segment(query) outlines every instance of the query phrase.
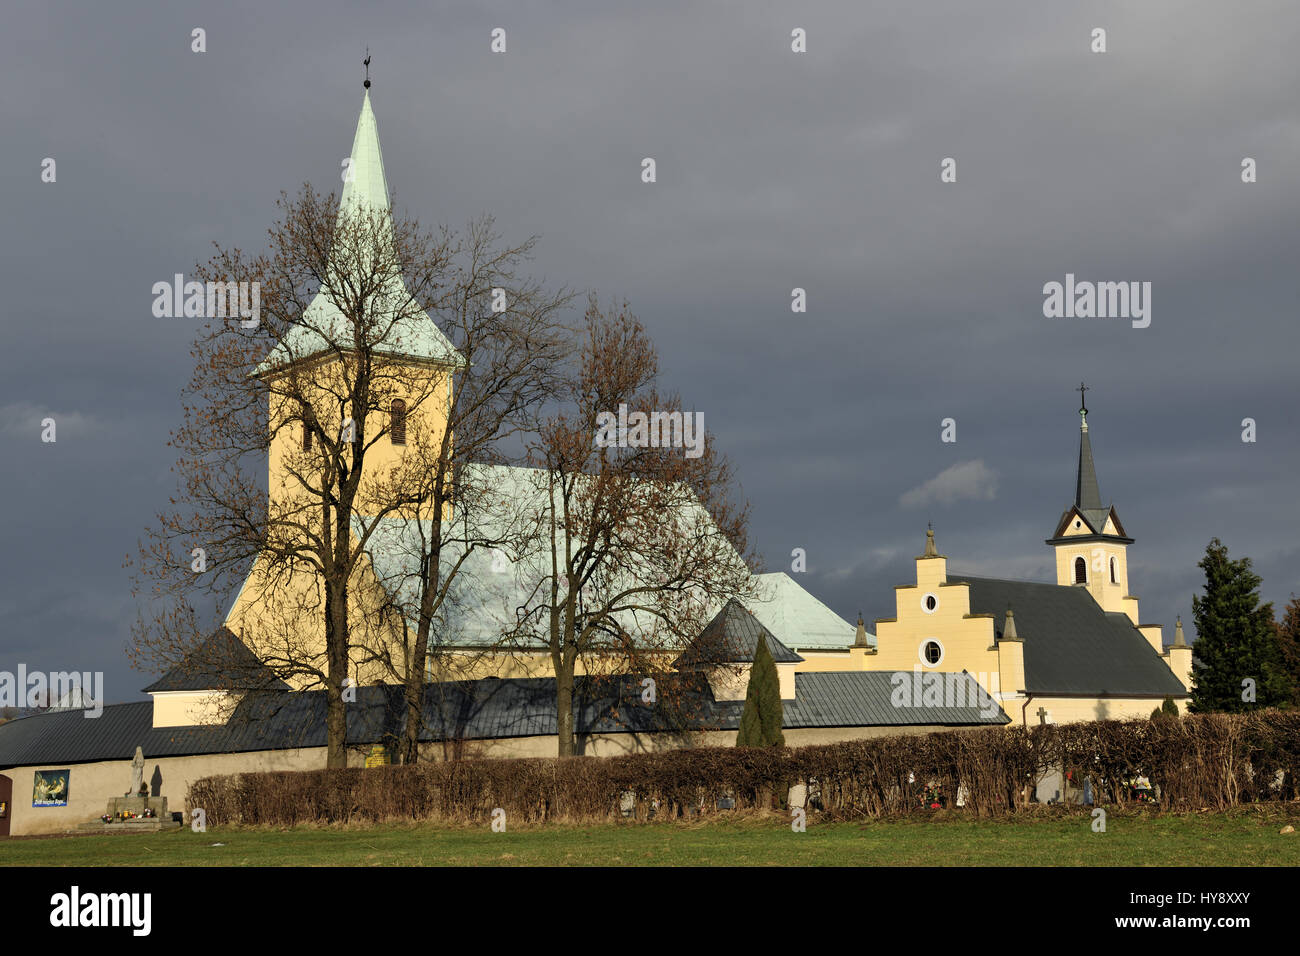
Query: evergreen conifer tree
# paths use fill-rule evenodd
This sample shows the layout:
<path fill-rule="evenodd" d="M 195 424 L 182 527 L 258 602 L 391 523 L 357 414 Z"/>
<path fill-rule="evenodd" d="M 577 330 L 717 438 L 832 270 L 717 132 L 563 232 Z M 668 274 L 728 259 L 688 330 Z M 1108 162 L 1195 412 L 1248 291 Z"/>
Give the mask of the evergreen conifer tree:
<path fill-rule="evenodd" d="M 778 676 L 774 660 L 764 638 L 760 634 L 752 663 L 736 746 L 747 747 L 784 746 L 783 726 L 783 714 Z"/>
<path fill-rule="evenodd" d="M 1216 711 L 1239 712 L 1257 707 L 1280 706 L 1288 701 L 1290 688 L 1283 664 L 1271 604 L 1261 604 L 1258 589 L 1262 579 L 1251 570 L 1251 558 L 1230 560 L 1227 547 L 1214 537 L 1199 564 L 1206 574 L 1205 595 L 1192 597 L 1197 636 L 1194 646 L 1193 682 L 1191 708 L 1198 712 Z M 1249 699 L 1247 680 L 1253 681 L 1253 700 Z"/>

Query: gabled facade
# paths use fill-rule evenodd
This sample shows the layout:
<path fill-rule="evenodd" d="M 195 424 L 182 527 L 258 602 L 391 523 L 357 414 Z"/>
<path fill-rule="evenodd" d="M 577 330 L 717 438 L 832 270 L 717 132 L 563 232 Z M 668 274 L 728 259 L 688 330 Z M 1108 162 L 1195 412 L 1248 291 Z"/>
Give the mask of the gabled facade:
<path fill-rule="evenodd" d="M 874 670 L 918 669 L 924 673 L 971 673 L 999 702 L 1016 723 L 1055 722 L 1148 715 L 1167 696 L 1185 708 L 1191 681 L 1191 650 L 1184 641 L 1180 622 L 1172 647 L 1163 647 L 1161 626 L 1140 624 L 1137 597 L 1128 592 L 1127 547 L 1132 544 L 1113 506 L 1101 504 L 1085 409 L 1081 409 L 1081 437 L 1075 497 L 1046 543 L 1056 551 L 1056 584 L 1004 580 L 949 572 L 947 558 L 937 551 L 933 530 L 928 531 L 924 553 L 916 559 L 915 583 L 896 587 L 896 616 L 876 621 L 876 652 L 867 657 L 865 666 Z"/>

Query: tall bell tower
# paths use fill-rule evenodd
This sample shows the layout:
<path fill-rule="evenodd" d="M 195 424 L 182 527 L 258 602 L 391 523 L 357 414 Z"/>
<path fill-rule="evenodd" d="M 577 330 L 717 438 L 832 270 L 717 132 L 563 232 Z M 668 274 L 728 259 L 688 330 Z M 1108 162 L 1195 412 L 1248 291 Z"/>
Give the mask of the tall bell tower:
<path fill-rule="evenodd" d="M 363 486 L 383 486 L 401 468 L 409 443 L 438 448 L 452 403 L 453 374 L 465 364 L 461 355 L 428 314 L 416 305 L 395 262 L 391 207 L 375 115 L 372 107 L 367 55 L 363 98 L 339 203 L 338 229 L 343 238 L 337 238 L 319 291 L 254 372 L 270 385 L 269 485 L 272 502 L 285 510 L 303 509 L 316 500 L 302 488 L 316 482 L 324 443 L 366 442 Z M 352 408 L 351 382 L 362 358 L 355 345 L 358 335 L 369 336 L 368 356 L 371 384 L 365 436 L 353 437 L 360 410 Z M 364 332 L 358 333 L 357 309 L 339 306 L 358 297 L 353 290 L 378 281 L 380 285 L 365 302 Z M 363 493 L 354 507 L 366 514 L 368 496 Z"/>
<path fill-rule="evenodd" d="M 1065 509 L 1052 537 L 1045 542 L 1056 550 L 1057 581 L 1059 585 L 1085 587 L 1105 612 L 1125 612 L 1138 625 L 1137 598 L 1128 594 L 1127 547 L 1134 540 L 1126 535 L 1114 505 L 1102 505 L 1090 439 L 1086 398 L 1087 386 L 1081 383 L 1080 440 L 1074 502 Z"/>

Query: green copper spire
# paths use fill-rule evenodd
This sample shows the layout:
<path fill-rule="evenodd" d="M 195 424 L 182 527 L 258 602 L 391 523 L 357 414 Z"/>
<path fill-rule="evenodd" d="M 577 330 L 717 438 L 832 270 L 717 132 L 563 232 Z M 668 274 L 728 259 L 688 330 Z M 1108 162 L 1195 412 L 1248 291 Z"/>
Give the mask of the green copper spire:
<path fill-rule="evenodd" d="M 383 340 L 373 343 L 374 351 L 400 357 L 436 362 L 459 367 L 465 363 L 461 355 L 427 314 L 416 312 L 400 274 L 393 274 L 384 291 L 377 295 L 372 305 L 378 315 L 401 316 L 384 324 Z M 380 214 L 391 230 L 390 202 L 375 115 L 370 100 L 368 70 L 370 55 L 366 55 L 367 82 L 340 201 L 339 220 Z M 304 311 L 300 318 L 253 373 L 258 375 L 313 356 L 345 348 L 354 341 L 349 319 L 345 317 L 323 287 Z"/>
<path fill-rule="evenodd" d="M 340 203 L 341 210 L 355 213 L 360 210 L 375 211 L 389 211 L 390 205 L 376 120 L 371 104 L 370 94 L 367 89 L 364 96 L 350 157 L 350 161 Z"/>

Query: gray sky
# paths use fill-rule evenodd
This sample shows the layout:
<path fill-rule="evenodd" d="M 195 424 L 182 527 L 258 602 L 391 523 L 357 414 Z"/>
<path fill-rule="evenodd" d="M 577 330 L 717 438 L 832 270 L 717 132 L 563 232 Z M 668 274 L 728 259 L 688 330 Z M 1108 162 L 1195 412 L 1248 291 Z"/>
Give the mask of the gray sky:
<path fill-rule="evenodd" d="M 848 619 L 893 616 L 893 585 L 910 581 L 929 519 L 952 569 L 1043 581 L 1054 574 L 1047 538 L 1074 491 L 1079 380 L 1088 381 L 1091 431 L 1103 500 L 1114 502 L 1131 536 L 1130 581 L 1146 623 L 1187 619 L 1210 537 L 1255 560 L 1267 601 L 1299 593 L 1296 255 L 1300 248 L 1300 9 L 1293 2 L 1049 4 L 926 0 L 918 3 L 388 4 L 323 3 L 7 4 L 0 71 L 0 268 L 5 290 L 0 338 L 0 490 L 7 505 L 0 565 L 0 668 L 105 670 L 109 701 L 133 699 L 150 678 L 129 670 L 122 654 L 135 609 L 121 561 L 174 486 L 166 433 L 177 424 L 194 320 L 153 318 L 150 287 L 208 257 L 212 242 L 260 249 L 279 194 L 307 182 L 335 191 L 360 108 L 363 48 L 372 51 L 372 95 L 395 205 L 427 223 L 458 224 L 489 211 L 508 239 L 539 233 L 538 276 L 629 300 L 660 348 L 664 382 L 698 410 L 737 468 L 753 508 L 752 537 L 770 570 L 789 569 L 792 548 L 808 551 L 802 584 Z M 1070 273 L 1082 280 L 1152 282 L 1152 322 L 1044 318 L 1042 285 Z M 58 443 L 40 442 L 40 419 L 57 418 Z M 790 312 L 794 286 L 808 289 L 808 313 Z M 1089 52 L 1093 27 L 1106 28 L 1108 53 Z M 957 159 L 957 183 L 939 182 L 942 158 Z M 488 51 L 493 27 L 507 30 L 507 53 Z M 940 442 L 940 419 L 957 419 L 957 442 Z M 792 28 L 807 30 L 808 53 L 790 52 Z M 657 159 L 658 183 L 639 181 L 645 156 Z M 1256 159 L 1259 182 L 1242 184 L 1240 162 Z M 57 183 L 40 182 L 43 158 L 57 160 Z M 207 53 L 190 52 L 192 28 L 206 30 Z M 1258 421 L 1258 442 L 1240 441 L 1244 417 Z M 953 480 L 923 488 L 958 464 Z"/>

